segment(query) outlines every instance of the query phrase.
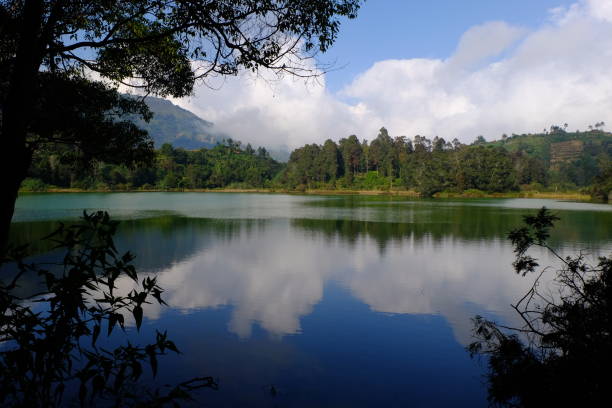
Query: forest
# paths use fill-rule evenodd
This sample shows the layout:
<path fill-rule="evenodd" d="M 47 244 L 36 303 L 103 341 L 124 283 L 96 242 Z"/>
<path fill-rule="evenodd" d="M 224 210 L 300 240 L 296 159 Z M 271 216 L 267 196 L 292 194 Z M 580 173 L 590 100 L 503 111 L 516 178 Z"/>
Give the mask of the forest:
<path fill-rule="evenodd" d="M 502 136 L 502 140 L 488 143 L 481 135 L 469 146 L 455 139 L 451 143 L 437 136 L 432 139 L 417 135 L 412 140 L 403 136 L 391 137 L 385 128 L 381 128 L 376 138 L 369 143 L 365 140 L 361 141 L 354 135 L 341 139 L 338 144 L 328 139 L 323 145 L 309 144 L 293 151 L 286 169 L 280 178 L 282 184 L 297 189 L 314 188 L 391 189 L 395 187 L 416 190 L 420 195 L 428 197 L 440 192 L 463 192 L 474 190 L 491 193 L 524 190 L 542 190 L 562 191 L 585 189 L 596 183 L 601 183 L 610 169 L 612 152 L 612 136 L 598 130 L 581 133 L 569 133 L 554 125 L 546 134 Z"/>
<path fill-rule="evenodd" d="M 228 139 L 210 149 L 187 150 L 183 148 L 175 148 L 167 143 L 156 150 L 152 163 L 143 163 L 132 166 L 111 164 L 97 161 L 86 165 L 80 161 L 79 153 L 72 149 L 41 150 L 34 158 L 30 171 L 30 178 L 26 179 L 22 188 L 31 191 L 43 191 L 51 186 L 62 188 L 73 188 L 87 190 L 114 190 L 123 191 L 135 189 L 146 190 L 157 189 L 162 190 L 220 188 L 231 186 L 250 187 L 265 187 L 284 166 L 272 159 L 264 147 L 255 149 L 249 144 L 242 148 L 241 143 Z"/>
<path fill-rule="evenodd" d="M 383 126 L 373 141 L 360 140 L 354 135 L 340 139 L 338 143 L 328 138 L 322 145 L 308 144 L 294 150 L 286 164 L 275 161 L 263 147 L 255 149 L 249 144 L 245 146 L 229 138 L 209 149 L 188 150 L 165 144 L 155 152 L 153 163 L 131 166 L 95 162 L 86 167 L 80 166 L 78 153 L 73 149 L 42 150 L 36 154 L 22 190 L 29 191 L 43 191 L 49 188 L 72 188 L 88 190 L 166 190 L 230 188 L 270 188 L 294 191 L 319 190 L 411 190 L 427 198 L 439 193 L 456 193 L 477 195 L 481 193 L 503 193 L 519 191 L 579 191 L 607 201 L 612 177 L 612 136 L 600 130 L 570 133 L 554 125 L 547 133 L 537 134 L 504 136 L 498 141 L 488 142 L 480 135 L 472 144 L 465 144 L 455 139 L 449 142 L 439 137 L 429 138 L 418 135 L 411 139 L 403 136 L 392 137 Z"/>

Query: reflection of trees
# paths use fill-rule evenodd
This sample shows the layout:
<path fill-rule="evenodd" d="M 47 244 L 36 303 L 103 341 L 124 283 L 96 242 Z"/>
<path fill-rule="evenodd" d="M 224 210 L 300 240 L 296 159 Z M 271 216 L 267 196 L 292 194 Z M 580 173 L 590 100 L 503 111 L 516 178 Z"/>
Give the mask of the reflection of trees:
<path fill-rule="evenodd" d="M 181 262 L 210 246 L 212 242 L 228 242 L 243 233 L 249 236 L 263 227 L 265 220 L 227 220 L 179 217 L 167 215 L 159 217 L 121 221 L 115 239 L 118 250 L 129 251 L 138 255 L 133 263 L 138 270 L 144 272 L 153 272 L 167 269 L 176 263 Z M 61 223 L 54 221 L 16 222 L 11 229 L 11 240 L 16 245 L 31 244 L 28 250 L 31 255 L 30 260 L 34 262 L 45 262 L 58 261 L 63 254 L 53 250 L 54 246 L 53 241 L 40 239 L 56 230 Z M 40 288 L 41 283 L 35 276 L 29 275 L 23 277 L 18 288 L 20 295 L 27 297 L 27 293 L 36 293 Z M 4 277 L 10 277 L 14 271 L 10 270 L 10 265 L 5 265 L 0 271 L 0 280 Z"/>
<path fill-rule="evenodd" d="M 363 236 L 375 240 L 382 252 L 390 243 L 410 239 L 420 241 L 426 237 L 438 242 L 445 238 L 451 237 L 472 240 L 502 238 L 513 224 L 520 222 L 520 214 L 516 213 L 508 217 L 500 217 L 498 213 L 490 211 L 477 211 L 460 207 L 442 208 L 420 211 L 394 209 L 399 212 L 396 222 L 372 220 L 365 221 L 353 219 L 300 219 L 292 220 L 293 225 L 310 232 L 322 234 L 328 239 L 340 239 L 352 245 Z"/>
<path fill-rule="evenodd" d="M 509 231 L 521 223 L 525 210 L 504 210 L 501 214 L 499 208 L 460 206 L 447 207 L 437 207 L 433 210 L 417 210 L 406 209 L 396 217 L 397 222 L 379 221 L 370 213 L 367 221 L 352 218 L 336 219 L 293 219 L 292 225 L 313 234 L 319 234 L 330 240 L 340 239 L 353 247 L 360 238 L 366 237 L 375 240 L 382 253 L 391 244 L 407 240 L 422 241 L 425 237 L 438 244 L 448 237 L 471 241 L 480 240 L 504 239 Z M 600 242 L 610 240 L 609 225 L 612 225 L 612 212 L 559 212 L 563 218 L 551 239 L 551 245 L 559 246 L 568 242 L 577 243 L 584 249 L 598 248 Z M 393 211 L 399 211 L 396 207 Z"/>
<path fill-rule="evenodd" d="M 139 270 L 148 271 L 165 269 L 175 262 L 179 262 L 208 246 L 211 240 L 228 242 L 241 233 L 251 234 L 261 228 L 266 221 L 253 219 L 241 220 L 229 220 L 198 218 L 191 218 L 169 215 L 156 217 L 126 220 L 121 221 L 115 241 L 118 248 L 128 250 L 138 255 L 134 263 Z M 22 222 L 13 224 L 11 232 L 11 241 L 17 245 L 32 243 L 28 251 L 35 256 L 43 256 L 53 249 L 53 243 L 48 240 L 40 240 L 57 229 L 60 223 L 56 221 L 37 221 L 35 222 Z"/>
<path fill-rule="evenodd" d="M 260 228 L 265 221 L 261 220 L 229 220 L 166 216 L 148 219 L 123 221 L 120 226 L 116 241 L 119 248 L 129 248 L 134 253 L 139 255 L 134 262 L 141 271 L 157 271 L 166 269 L 175 263 L 184 261 L 205 248 L 209 247 L 212 242 L 221 242 L 228 243 L 243 233 L 249 236 Z"/>

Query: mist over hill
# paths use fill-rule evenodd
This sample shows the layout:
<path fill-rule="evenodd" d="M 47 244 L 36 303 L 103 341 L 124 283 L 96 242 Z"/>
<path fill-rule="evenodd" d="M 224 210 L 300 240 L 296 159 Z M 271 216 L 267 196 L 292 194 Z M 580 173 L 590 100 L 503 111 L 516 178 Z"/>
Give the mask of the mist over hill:
<path fill-rule="evenodd" d="M 154 114 L 149 123 L 139 119 L 135 121 L 138 126 L 146 130 L 154 142 L 155 148 L 159 148 L 165 143 L 170 143 L 175 147 L 179 147 L 190 150 L 202 148 L 212 148 L 228 136 L 216 131 L 212 122 L 207 121 L 201 118 L 189 111 L 180 107 L 165 99 L 154 97 L 148 97 L 144 100 Z"/>
<path fill-rule="evenodd" d="M 166 142 L 177 148 L 183 148 L 189 150 L 195 150 L 203 148 L 209 149 L 230 138 L 236 142 L 235 138 L 215 128 L 214 123 L 201 118 L 190 111 L 180 107 L 165 99 L 154 97 L 146 97 L 145 101 L 154 115 L 149 124 L 139 119 L 135 121 L 138 126 L 146 130 L 154 142 L 155 148 L 159 148 Z M 270 155 L 278 161 L 284 162 L 288 160 L 290 152 L 287 148 L 267 149 Z"/>

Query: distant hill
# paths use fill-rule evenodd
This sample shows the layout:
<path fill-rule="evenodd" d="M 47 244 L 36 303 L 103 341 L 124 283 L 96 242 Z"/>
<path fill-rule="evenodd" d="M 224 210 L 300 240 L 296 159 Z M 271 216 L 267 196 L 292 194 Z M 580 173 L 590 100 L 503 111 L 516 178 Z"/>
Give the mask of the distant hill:
<path fill-rule="evenodd" d="M 523 152 L 532 157 L 543 160 L 553 167 L 578 160 L 582 157 L 590 157 L 594 158 L 603 153 L 612 156 L 612 133 L 597 130 L 581 132 L 566 132 L 560 129 L 549 133 L 514 135 L 488 143 L 489 145 L 500 146 L 511 152 Z"/>
<path fill-rule="evenodd" d="M 148 131 L 157 149 L 167 142 L 177 148 L 183 148 L 189 150 L 194 150 L 202 148 L 212 148 L 225 139 L 232 138 L 235 142 L 237 139 L 216 130 L 213 123 L 203 119 L 188 110 L 182 108 L 163 98 L 147 97 L 145 101 L 154 115 L 149 124 L 141 120 L 136 120 L 137 125 Z M 267 149 L 271 157 L 280 162 L 287 162 L 290 154 L 289 149 L 285 147 L 274 149 Z"/>
<path fill-rule="evenodd" d="M 147 97 L 145 101 L 154 115 L 149 124 L 141 120 L 136 120 L 136 124 L 147 131 L 153 140 L 156 148 L 158 148 L 165 143 L 170 143 L 175 147 L 179 147 L 191 150 L 202 148 L 211 148 L 228 136 L 222 134 L 214 129 L 212 123 L 201 118 L 189 111 L 180 107 L 165 99 L 153 97 Z"/>

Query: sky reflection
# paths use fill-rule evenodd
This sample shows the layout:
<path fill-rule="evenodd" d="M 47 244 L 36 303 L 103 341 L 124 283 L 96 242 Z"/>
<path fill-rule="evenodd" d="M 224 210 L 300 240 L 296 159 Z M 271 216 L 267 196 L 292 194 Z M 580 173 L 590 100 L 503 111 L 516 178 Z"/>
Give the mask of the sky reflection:
<path fill-rule="evenodd" d="M 467 355 L 464 346 L 470 342 L 471 318 L 478 313 L 517 325 L 509 306 L 531 286 L 532 279 L 516 276 L 511 269 L 513 254 L 506 236 L 534 206 L 548 205 L 562 218 L 550 241 L 562 253 L 586 249 L 594 256 L 612 250 L 612 208 L 529 200 L 423 201 L 384 197 L 315 197 L 268 195 L 130 193 L 126 194 L 34 195 L 20 199 L 11 232 L 14 243 L 34 242 L 32 261 L 43 261 L 57 255 L 49 245 L 35 240 L 55 230 L 58 220 L 73 220 L 83 208 L 104 208 L 122 220 L 116 240 L 118 249 L 136 254 L 135 265 L 141 276 L 157 276 L 169 307 L 147 306 L 140 334 L 131 326 L 127 334 L 134 343 L 150 339 L 156 329 L 167 330 L 184 354 L 161 361 L 159 382 L 175 382 L 177 378 L 212 375 L 221 379 L 221 390 L 201 396 L 211 406 L 283 406 L 288 407 L 335 406 L 486 406 L 486 399 L 481 377 L 482 368 Z M 20 294 L 34 293 L 40 282 L 23 280 Z M 134 283 L 126 279 L 120 282 L 122 291 L 128 291 Z M 272 399 L 267 390 L 272 383 L 280 392 Z M 546 265 L 554 261 L 544 254 L 536 253 Z"/>
<path fill-rule="evenodd" d="M 220 232 L 212 230 L 198 231 L 198 241 L 208 243 L 183 259 L 177 259 L 168 267 L 156 273 L 160 284 L 166 290 L 165 299 L 171 307 L 186 312 L 206 308 L 232 307 L 227 329 L 241 338 L 248 338 L 255 323 L 275 337 L 301 333 L 301 321 L 322 299 L 325 287 L 331 279 L 350 290 L 350 294 L 376 312 L 391 314 L 441 315 L 452 325 L 455 336 L 463 345 L 470 340 L 470 319 L 475 313 L 496 315 L 508 322 L 514 317 L 507 306 L 528 289 L 532 281 L 515 276 L 511 269 L 513 257 L 511 248 L 506 241 L 466 240 L 452 236 L 435 239 L 427 234 L 417 237 L 412 233 L 396 239 L 381 253 L 379 241 L 357 229 L 353 231 L 351 240 L 344 239 L 342 235 L 331 236 L 323 231 L 317 232 L 286 220 L 273 220 L 259 223 L 256 234 L 239 222 L 234 222 L 233 235 L 214 238 Z M 152 305 L 144 312 L 149 319 L 157 319 L 164 310 Z"/>

